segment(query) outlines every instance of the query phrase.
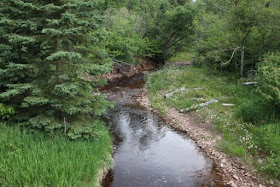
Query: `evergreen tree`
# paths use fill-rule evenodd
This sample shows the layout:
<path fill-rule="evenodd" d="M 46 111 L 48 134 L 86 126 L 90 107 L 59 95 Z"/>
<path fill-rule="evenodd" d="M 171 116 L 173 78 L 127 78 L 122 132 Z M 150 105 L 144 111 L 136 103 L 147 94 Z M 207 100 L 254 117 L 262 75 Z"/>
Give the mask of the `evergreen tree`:
<path fill-rule="evenodd" d="M 0 75 L 1 89 L 0 99 L 3 103 L 14 107 L 17 113 L 16 120 L 21 121 L 27 121 L 26 125 L 52 132 L 61 129 L 72 138 L 93 136 L 95 124 L 99 122 L 98 118 L 111 104 L 105 100 L 103 96 L 98 94 L 93 96 L 91 92 L 105 82 L 100 80 L 93 81 L 85 75 L 97 76 L 105 72 L 110 64 L 102 50 L 97 47 L 98 38 L 96 38 L 93 31 L 99 28 L 101 19 L 96 8 L 97 4 L 95 0 L 2 0 L 0 12 L 3 16 L 0 23 L 1 31 Z"/>

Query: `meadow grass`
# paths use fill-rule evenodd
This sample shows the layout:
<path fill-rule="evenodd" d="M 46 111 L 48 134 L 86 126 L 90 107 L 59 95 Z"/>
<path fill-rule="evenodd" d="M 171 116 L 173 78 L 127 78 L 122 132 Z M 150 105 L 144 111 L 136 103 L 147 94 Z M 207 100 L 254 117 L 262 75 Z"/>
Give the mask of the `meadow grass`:
<path fill-rule="evenodd" d="M 189 61 L 190 61 L 194 58 L 195 54 L 194 52 L 181 52 L 177 54 L 169 59 L 168 58 L 168 63 L 176 62 Z"/>
<path fill-rule="evenodd" d="M 256 90 L 255 86 L 243 86 L 242 81 L 235 74 L 217 71 L 207 67 L 198 68 L 194 67 L 176 68 L 169 65 L 161 70 L 152 74 L 148 79 L 148 93 L 153 107 L 157 109 L 164 114 L 172 107 L 178 110 L 186 108 L 205 101 L 195 101 L 194 98 L 203 98 L 207 101 L 214 99 L 218 99 L 220 103 L 216 103 L 203 108 L 199 108 L 195 111 L 201 120 L 211 120 L 215 126 L 222 134 L 222 140 L 215 146 L 219 149 L 231 156 L 240 158 L 247 163 L 252 159 L 258 169 L 276 179 L 280 179 L 280 117 L 273 105 L 264 101 L 260 95 Z M 186 87 L 189 91 L 184 93 L 176 93 L 172 98 L 165 99 L 164 95 L 182 87 Z M 235 104 L 232 106 L 222 106 L 222 103 Z"/>
<path fill-rule="evenodd" d="M 99 135 L 93 140 L 78 140 L 72 141 L 62 135 L 55 135 L 51 137 L 39 131 L 29 131 L 16 125 L 9 126 L 4 123 L 0 123 L 0 186 L 32 186 L 36 187 L 45 186 L 57 186 L 61 187 L 72 186 L 98 186 L 101 173 L 102 170 L 106 170 L 110 168 L 112 163 L 111 156 L 112 148 L 111 137 L 106 127 L 102 124 L 96 125 L 96 133 Z"/>

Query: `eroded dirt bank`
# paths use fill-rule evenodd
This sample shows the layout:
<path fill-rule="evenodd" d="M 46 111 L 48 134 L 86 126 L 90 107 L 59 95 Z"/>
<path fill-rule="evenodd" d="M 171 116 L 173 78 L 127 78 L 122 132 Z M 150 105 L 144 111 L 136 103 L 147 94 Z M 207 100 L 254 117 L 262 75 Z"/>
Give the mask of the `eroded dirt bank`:
<path fill-rule="evenodd" d="M 215 131 L 210 122 L 202 123 L 198 121 L 194 113 L 182 114 L 178 112 L 174 109 L 170 109 L 166 116 L 162 116 L 166 121 L 176 129 L 184 132 L 192 139 L 193 139 L 201 150 L 205 152 L 208 157 L 212 159 L 217 166 L 217 173 L 221 178 L 224 185 L 232 187 L 261 187 L 265 186 L 259 179 L 255 171 L 252 171 L 248 168 L 240 161 L 236 159 L 232 159 L 225 154 L 215 149 L 215 145 L 220 138 L 219 134 Z M 146 109 L 154 112 L 159 113 L 158 111 L 153 109 L 149 100 L 147 92 L 147 85 L 143 88 L 143 92 L 137 100 L 141 106 L 145 107 Z"/>
<path fill-rule="evenodd" d="M 102 76 L 102 78 L 106 78 L 107 79 L 109 84 L 107 84 L 105 89 L 112 87 L 112 84 L 118 84 L 123 81 L 126 80 L 146 71 L 150 71 L 155 69 L 156 68 L 156 64 L 152 61 L 146 60 L 142 60 L 144 61 L 140 63 L 135 65 L 126 64 L 122 64 L 116 63 L 114 66 L 113 70 L 109 73 Z"/>

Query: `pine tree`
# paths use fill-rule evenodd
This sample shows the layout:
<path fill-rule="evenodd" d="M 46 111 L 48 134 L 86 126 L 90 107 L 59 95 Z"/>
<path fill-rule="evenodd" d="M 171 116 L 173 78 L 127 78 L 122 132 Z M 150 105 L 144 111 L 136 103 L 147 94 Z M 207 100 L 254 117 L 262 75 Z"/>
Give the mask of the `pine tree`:
<path fill-rule="evenodd" d="M 96 94 L 92 96 L 91 92 L 99 86 L 105 83 L 101 80 L 92 81 L 87 75 L 97 76 L 109 69 L 109 64 L 106 55 L 102 49 L 98 48 L 98 39 L 94 33 L 98 28 L 102 20 L 97 11 L 97 4 L 95 0 L 2 0 L 0 12 L 3 16 L 0 22 L 1 43 L 0 62 L 1 102 L 15 108 L 17 114 L 15 119 L 19 121 L 25 121 L 28 126 L 45 130 L 51 132 L 55 130 L 62 130 L 72 138 L 82 137 L 89 137 L 94 134 L 95 123 L 99 123 L 98 117 L 112 104 L 104 100 L 104 96 Z"/>

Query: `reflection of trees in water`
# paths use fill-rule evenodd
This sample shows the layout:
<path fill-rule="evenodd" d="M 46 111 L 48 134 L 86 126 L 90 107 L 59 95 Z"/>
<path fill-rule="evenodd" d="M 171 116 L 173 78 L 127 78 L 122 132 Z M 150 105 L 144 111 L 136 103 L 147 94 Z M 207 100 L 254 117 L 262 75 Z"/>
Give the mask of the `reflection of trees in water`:
<path fill-rule="evenodd" d="M 152 143 L 160 141 L 166 134 L 167 130 L 165 127 L 161 127 L 157 124 L 159 124 L 158 118 L 157 120 L 152 114 L 149 114 L 144 117 L 146 118 L 142 124 L 145 133 L 141 136 L 139 138 L 140 145 L 139 148 L 142 152 L 143 151 L 149 148 L 149 147 Z"/>
<path fill-rule="evenodd" d="M 141 151 L 147 150 L 152 143 L 160 141 L 166 134 L 167 128 L 158 126 L 159 122 L 157 118 L 152 114 L 148 112 L 143 110 L 130 107 L 116 106 L 115 108 L 108 112 L 107 116 L 110 128 L 113 130 L 116 136 L 124 140 L 136 149 L 137 147 Z"/>

